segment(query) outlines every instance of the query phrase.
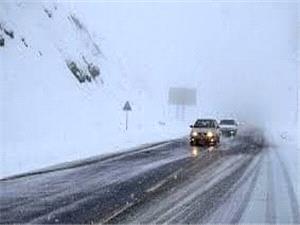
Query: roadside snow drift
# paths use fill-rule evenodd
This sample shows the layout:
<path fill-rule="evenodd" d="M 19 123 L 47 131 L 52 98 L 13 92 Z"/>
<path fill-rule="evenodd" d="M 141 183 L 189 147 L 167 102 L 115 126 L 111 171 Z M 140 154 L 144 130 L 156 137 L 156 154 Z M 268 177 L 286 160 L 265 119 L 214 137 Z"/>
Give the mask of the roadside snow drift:
<path fill-rule="evenodd" d="M 6 176 L 62 162 L 118 150 L 141 143 L 169 138 L 177 133 L 180 123 L 170 129 L 166 121 L 162 121 L 161 111 L 152 110 L 161 104 L 154 99 L 142 88 L 138 89 L 134 86 L 134 80 L 129 80 L 124 74 L 113 49 L 108 42 L 100 39 L 101 31 L 93 35 L 83 21 L 70 8 L 68 4 L 59 4 L 48 2 L 7 1 L 0 3 L 0 90 L 1 156 L 0 177 Z M 125 115 L 121 108 L 127 99 L 131 102 L 133 110 L 129 115 L 129 130 L 125 133 Z"/>

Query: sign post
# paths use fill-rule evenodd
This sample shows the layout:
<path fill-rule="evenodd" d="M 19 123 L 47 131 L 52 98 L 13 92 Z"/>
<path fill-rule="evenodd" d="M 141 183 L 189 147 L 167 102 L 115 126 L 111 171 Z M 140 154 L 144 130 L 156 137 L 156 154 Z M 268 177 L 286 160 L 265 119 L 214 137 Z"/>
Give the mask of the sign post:
<path fill-rule="evenodd" d="M 131 105 L 130 105 L 129 101 L 126 101 L 124 107 L 123 106 L 123 111 L 125 111 L 126 115 L 126 127 L 125 127 L 127 131 L 128 129 L 128 112 L 131 111 L 132 111 Z"/>

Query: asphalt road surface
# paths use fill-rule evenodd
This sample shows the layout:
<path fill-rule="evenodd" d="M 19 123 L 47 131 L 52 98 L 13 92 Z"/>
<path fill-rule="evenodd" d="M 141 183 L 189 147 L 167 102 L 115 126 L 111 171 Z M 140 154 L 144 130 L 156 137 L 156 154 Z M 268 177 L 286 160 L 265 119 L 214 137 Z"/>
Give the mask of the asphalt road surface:
<path fill-rule="evenodd" d="M 167 141 L 150 145 L 145 145 L 129 151 L 106 156 L 95 157 L 81 161 L 64 164 L 38 171 L 7 178 L 0 180 L 0 223 L 56 223 L 60 224 L 71 223 L 192 223 L 226 223 L 251 222 L 270 223 L 281 222 L 300 223 L 298 201 L 289 175 L 282 160 L 276 152 L 266 148 L 262 134 L 255 130 L 244 130 L 236 138 L 223 140 L 219 146 L 207 148 L 190 147 L 186 138 Z M 275 162 L 281 169 L 281 175 L 274 174 Z M 276 190 L 276 185 L 278 181 L 280 190 Z M 284 189 L 284 193 L 276 195 Z M 284 198 L 284 203 L 279 202 Z"/>

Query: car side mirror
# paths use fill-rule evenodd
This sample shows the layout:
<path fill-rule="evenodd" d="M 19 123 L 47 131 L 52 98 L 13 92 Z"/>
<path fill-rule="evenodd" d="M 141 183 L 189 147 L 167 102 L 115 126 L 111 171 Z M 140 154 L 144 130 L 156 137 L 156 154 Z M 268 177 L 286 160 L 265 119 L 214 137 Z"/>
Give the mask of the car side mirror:
<path fill-rule="evenodd" d="M 192 128 L 195 126 L 191 125 L 188 127 Z"/>

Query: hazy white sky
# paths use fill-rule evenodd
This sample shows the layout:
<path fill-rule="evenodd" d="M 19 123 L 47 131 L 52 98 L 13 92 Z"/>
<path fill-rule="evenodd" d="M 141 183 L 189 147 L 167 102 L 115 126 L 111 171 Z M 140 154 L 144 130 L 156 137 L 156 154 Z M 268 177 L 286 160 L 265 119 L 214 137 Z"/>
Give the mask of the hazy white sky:
<path fill-rule="evenodd" d="M 74 8 L 93 30 L 112 46 L 124 65 L 127 74 L 134 79 L 139 80 L 141 84 L 148 83 L 158 96 L 163 96 L 169 86 L 178 86 L 197 87 L 199 95 L 199 107 L 203 113 L 216 113 L 222 116 L 233 114 L 244 116 L 248 114 L 263 121 L 271 118 L 275 121 L 293 120 L 295 113 L 295 92 L 297 41 L 296 33 L 297 11 L 297 2 L 239 2 L 206 2 L 147 2 L 141 3 L 131 2 L 127 3 L 117 2 L 110 3 L 106 2 L 73 3 Z"/>

